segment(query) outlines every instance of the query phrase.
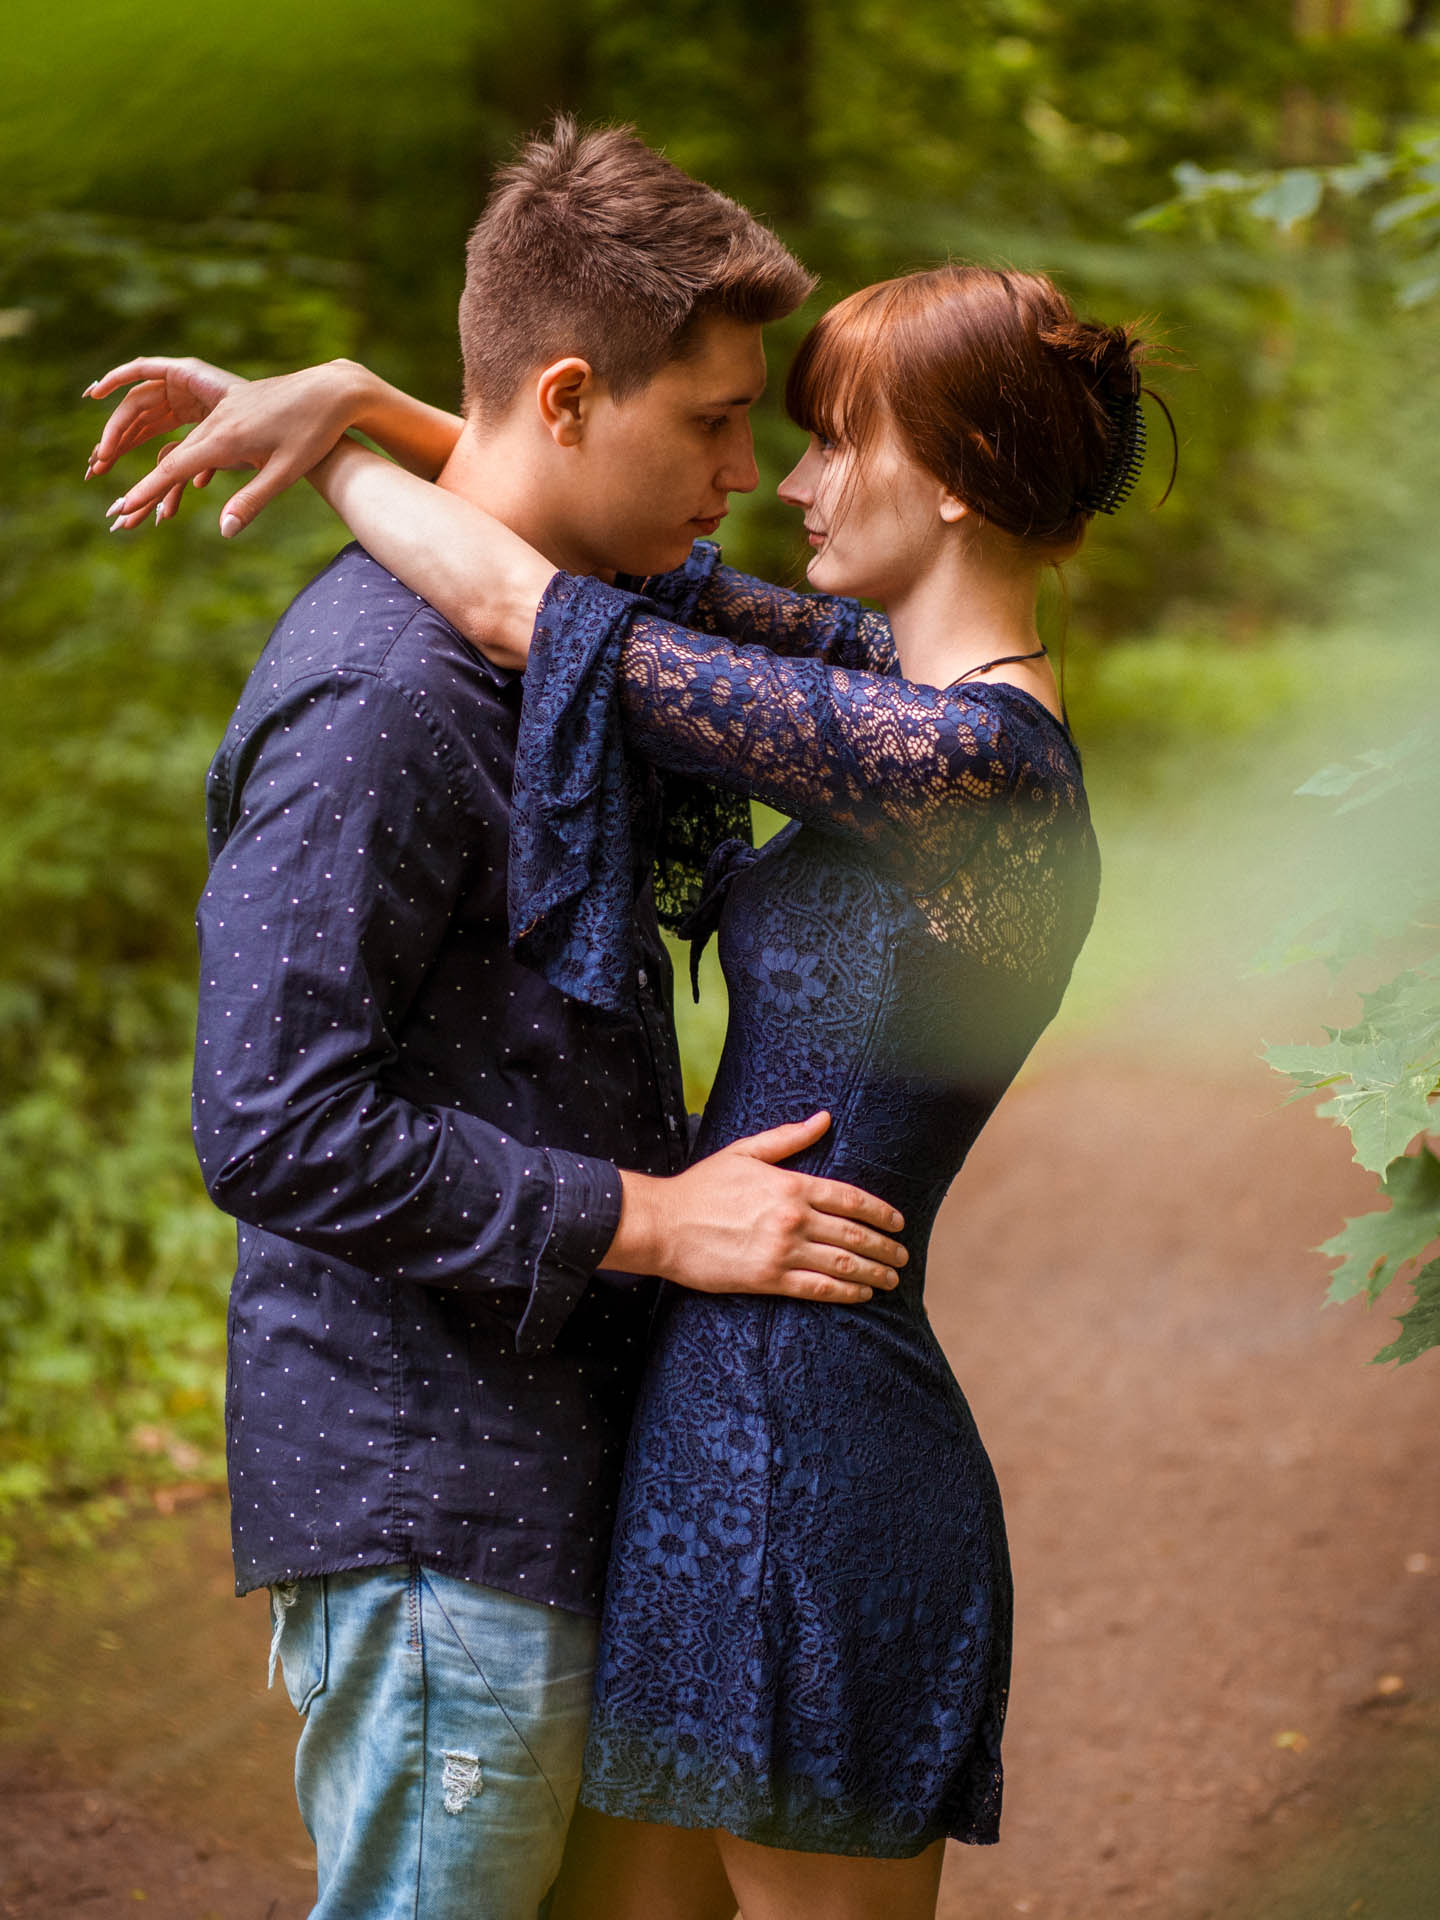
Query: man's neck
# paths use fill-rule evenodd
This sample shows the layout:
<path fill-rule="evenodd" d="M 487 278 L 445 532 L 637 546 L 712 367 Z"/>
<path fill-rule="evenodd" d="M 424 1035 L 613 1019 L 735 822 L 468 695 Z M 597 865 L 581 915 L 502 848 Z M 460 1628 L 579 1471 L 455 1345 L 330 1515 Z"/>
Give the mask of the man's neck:
<path fill-rule="evenodd" d="M 506 423 L 487 434 L 467 423 L 436 483 L 490 513 L 560 569 L 574 573 L 596 572 L 595 565 L 556 509 L 554 482 L 533 442 Z"/>

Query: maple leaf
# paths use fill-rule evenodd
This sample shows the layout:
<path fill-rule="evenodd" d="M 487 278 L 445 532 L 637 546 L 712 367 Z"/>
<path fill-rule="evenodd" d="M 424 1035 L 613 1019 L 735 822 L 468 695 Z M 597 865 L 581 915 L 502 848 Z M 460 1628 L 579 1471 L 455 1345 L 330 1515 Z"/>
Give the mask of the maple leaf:
<path fill-rule="evenodd" d="M 1434 1239 L 1440 1238 L 1440 1160 L 1426 1146 L 1418 1154 L 1395 1161 L 1381 1184 L 1381 1195 L 1390 1202 L 1388 1209 L 1370 1212 L 1347 1220 L 1344 1229 L 1317 1250 L 1342 1261 L 1332 1278 L 1328 1297 L 1339 1302 L 1364 1293 L 1373 1301 L 1407 1262 L 1418 1259 Z"/>
<path fill-rule="evenodd" d="M 1421 1353 L 1440 1344 L 1440 1258 L 1429 1263 L 1416 1275 L 1413 1284 L 1417 1303 L 1397 1319 L 1402 1332 L 1374 1356 L 1375 1363 L 1390 1362 L 1403 1364 L 1416 1358 Z"/>

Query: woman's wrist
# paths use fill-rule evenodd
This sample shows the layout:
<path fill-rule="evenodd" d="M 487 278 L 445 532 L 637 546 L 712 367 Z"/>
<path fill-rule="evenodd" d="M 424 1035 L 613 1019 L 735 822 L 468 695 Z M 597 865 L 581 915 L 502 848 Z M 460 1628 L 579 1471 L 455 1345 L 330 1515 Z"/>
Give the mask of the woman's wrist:
<path fill-rule="evenodd" d="M 405 402 L 406 397 L 364 365 L 344 357 L 338 357 L 327 364 L 346 415 L 346 425 L 378 440 L 385 424 L 386 412 Z"/>
<path fill-rule="evenodd" d="M 435 479 L 444 467 L 464 426 L 461 418 L 408 395 L 356 361 L 341 358 L 331 362 L 337 396 L 345 414 L 344 428 L 360 431 L 410 471 L 426 479 Z"/>
<path fill-rule="evenodd" d="M 366 461 L 377 457 L 359 444 L 349 432 L 344 432 L 327 454 L 308 470 L 305 477 L 325 501 L 342 519 L 346 518 L 343 488 L 348 476 L 357 476 L 363 469 Z"/>

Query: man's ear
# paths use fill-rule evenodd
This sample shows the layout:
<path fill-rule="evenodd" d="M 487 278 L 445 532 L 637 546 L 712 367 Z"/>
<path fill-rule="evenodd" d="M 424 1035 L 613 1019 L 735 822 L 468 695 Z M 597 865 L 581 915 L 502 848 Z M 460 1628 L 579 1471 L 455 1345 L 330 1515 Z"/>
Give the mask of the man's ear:
<path fill-rule="evenodd" d="M 571 447 L 580 443 L 589 409 L 595 397 L 596 378 L 589 363 L 576 355 L 555 362 L 544 368 L 536 380 L 535 399 L 542 424 L 558 446 Z"/>

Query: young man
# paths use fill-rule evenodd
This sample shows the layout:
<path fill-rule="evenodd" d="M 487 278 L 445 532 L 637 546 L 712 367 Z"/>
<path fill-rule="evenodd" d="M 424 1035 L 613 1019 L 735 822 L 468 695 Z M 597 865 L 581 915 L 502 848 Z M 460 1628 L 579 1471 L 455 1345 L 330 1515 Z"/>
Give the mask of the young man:
<path fill-rule="evenodd" d="M 684 1171 L 686 1131 L 664 953 L 648 895 L 636 909 L 633 1007 L 613 1015 L 564 997 L 512 959 L 506 909 L 506 840 L 520 680 L 489 666 L 427 605 L 352 546 L 300 595 L 271 636 L 210 773 L 211 874 L 199 911 L 202 969 L 195 1091 L 195 1137 L 211 1194 L 242 1223 L 231 1311 L 227 1422 L 238 1588 L 272 1588 L 275 1650 L 303 1726 L 296 1785 L 320 1861 L 317 1916 L 530 1919 L 555 1875 L 578 1780 L 605 1550 L 655 1283 L 855 1300 L 895 1278 L 884 1203 L 774 1165 L 818 1137 L 824 1123 L 779 1128 Z M 563 120 L 502 175 L 471 240 L 460 327 L 467 382 L 464 432 L 442 413 L 413 448 L 414 464 L 498 514 L 567 570 L 646 575 L 675 566 L 756 478 L 747 414 L 765 379 L 760 327 L 800 304 L 812 281 L 771 233 L 622 131 L 581 134 Z M 130 415 L 207 411 L 206 369 L 161 361 L 118 370 L 102 388 L 148 373 L 148 402 L 122 402 L 100 451 L 106 466 Z M 223 406 L 128 501 L 119 518 L 222 459 Z M 287 477 L 268 471 L 229 504 L 239 522 Z"/>

